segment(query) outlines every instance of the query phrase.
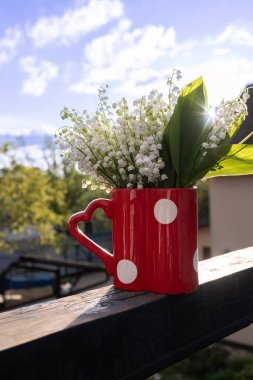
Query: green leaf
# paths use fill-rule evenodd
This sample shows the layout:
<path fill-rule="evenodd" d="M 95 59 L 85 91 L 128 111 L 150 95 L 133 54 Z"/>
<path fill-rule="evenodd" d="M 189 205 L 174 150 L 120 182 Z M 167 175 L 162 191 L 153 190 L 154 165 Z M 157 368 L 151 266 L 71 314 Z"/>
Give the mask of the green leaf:
<path fill-rule="evenodd" d="M 203 80 L 203 79 L 201 76 L 191 82 L 182 89 L 180 96 L 185 97 L 189 95 L 193 96 L 192 95 L 195 90 L 199 91 L 201 88 L 201 92 L 205 93 L 204 94 L 204 107 L 207 107 L 207 94 L 205 86 Z"/>
<path fill-rule="evenodd" d="M 183 89 L 180 95 L 172 117 L 164 133 L 163 140 L 163 147 L 167 152 L 167 156 L 171 158 L 165 164 L 169 166 L 173 165 L 177 175 L 175 187 L 184 187 L 189 180 L 189 178 L 194 166 L 194 161 L 198 155 L 202 144 L 206 137 L 210 129 L 208 122 L 207 105 L 207 93 L 201 76 L 189 84 Z"/>
<path fill-rule="evenodd" d="M 231 150 L 232 146 L 227 144 L 228 145 L 224 145 L 214 148 L 208 149 L 206 152 L 206 156 L 199 159 L 192 172 L 188 182 L 186 185 L 187 187 L 192 186 L 199 180 L 203 178 L 209 171 L 216 170 L 215 167 L 229 152 Z"/>
<path fill-rule="evenodd" d="M 215 171 L 209 171 L 205 176 L 205 178 L 209 178 L 213 177 L 229 175 L 229 176 L 253 174 L 253 145 L 233 144 L 235 145 L 231 145 L 231 148 L 228 154 L 222 159 L 217 163 L 222 167 Z"/>

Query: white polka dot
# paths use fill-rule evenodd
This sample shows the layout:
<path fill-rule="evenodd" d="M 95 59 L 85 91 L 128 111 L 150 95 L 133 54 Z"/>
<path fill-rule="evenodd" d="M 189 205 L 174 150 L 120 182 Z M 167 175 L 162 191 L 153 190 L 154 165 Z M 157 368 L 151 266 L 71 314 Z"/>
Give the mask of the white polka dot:
<path fill-rule="evenodd" d="M 125 284 L 129 284 L 133 282 L 136 278 L 138 273 L 136 265 L 131 261 L 126 259 L 118 262 L 117 269 L 117 274 L 118 278 L 121 282 Z"/>
<path fill-rule="evenodd" d="M 195 271 L 198 272 L 198 249 L 196 249 L 193 259 L 193 266 Z"/>
<path fill-rule="evenodd" d="M 171 223 L 176 219 L 178 211 L 176 204 L 172 201 L 168 199 L 160 199 L 160 200 L 156 202 L 154 209 L 154 215 L 157 221 L 162 224 L 167 224 Z"/>

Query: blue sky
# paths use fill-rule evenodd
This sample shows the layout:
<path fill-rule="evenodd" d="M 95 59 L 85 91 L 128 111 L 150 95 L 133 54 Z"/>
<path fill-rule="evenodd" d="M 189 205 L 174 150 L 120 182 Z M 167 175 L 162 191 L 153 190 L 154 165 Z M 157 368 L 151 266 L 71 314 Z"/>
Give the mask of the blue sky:
<path fill-rule="evenodd" d="M 53 0 L 1 0 L 0 25 L 0 133 L 25 134 L 32 130 L 51 133 L 62 124 L 59 114 L 64 105 L 71 108 L 95 110 L 96 104 L 96 89 L 103 83 L 108 83 L 110 87 L 109 95 L 113 101 L 123 96 L 132 99 L 156 87 L 165 92 L 166 78 L 174 66 L 183 71 L 183 84 L 203 74 L 212 105 L 219 102 L 222 97 L 229 98 L 236 96 L 242 87 L 253 80 L 253 2 L 249 0 L 207 0 L 203 1 L 191 0 Z"/>

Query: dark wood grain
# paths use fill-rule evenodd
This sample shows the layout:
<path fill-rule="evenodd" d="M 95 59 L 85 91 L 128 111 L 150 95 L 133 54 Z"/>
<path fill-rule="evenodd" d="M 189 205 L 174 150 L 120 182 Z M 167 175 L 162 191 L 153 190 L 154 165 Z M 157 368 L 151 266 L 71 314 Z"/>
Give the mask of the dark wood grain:
<path fill-rule="evenodd" d="M 192 294 L 176 296 L 165 296 L 142 292 L 137 293 L 120 291 L 111 286 L 60 299 L 25 307 L 0 314 L 0 378 L 4 380 L 33 380 L 134 379 L 138 380 L 143 379 L 172 363 L 182 359 L 194 352 L 221 339 L 253 322 L 253 247 L 200 262 L 200 289 Z"/>

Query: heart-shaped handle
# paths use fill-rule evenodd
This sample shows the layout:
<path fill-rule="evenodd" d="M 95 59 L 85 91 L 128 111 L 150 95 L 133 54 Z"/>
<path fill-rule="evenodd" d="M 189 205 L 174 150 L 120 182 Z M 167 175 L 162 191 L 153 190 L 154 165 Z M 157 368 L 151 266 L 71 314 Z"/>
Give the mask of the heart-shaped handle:
<path fill-rule="evenodd" d="M 68 228 L 71 234 L 77 241 L 99 257 L 104 263 L 106 267 L 108 274 L 113 276 L 115 273 L 115 265 L 113 255 L 90 239 L 78 228 L 78 223 L 82 221 L 87 222 L 91 220 L 94 211 L 98 208 L 102 208 L 108 218 L 112 218 L 112 201 L 107 199 L 99 198 L 89 203 L 85 210 L 74 214 L 70 218 L 68 224 Z"/>

